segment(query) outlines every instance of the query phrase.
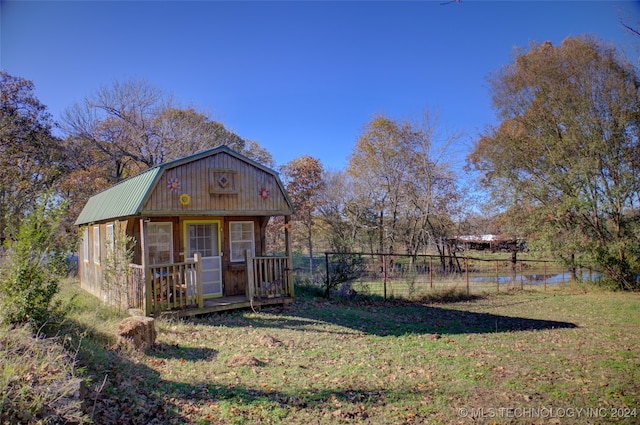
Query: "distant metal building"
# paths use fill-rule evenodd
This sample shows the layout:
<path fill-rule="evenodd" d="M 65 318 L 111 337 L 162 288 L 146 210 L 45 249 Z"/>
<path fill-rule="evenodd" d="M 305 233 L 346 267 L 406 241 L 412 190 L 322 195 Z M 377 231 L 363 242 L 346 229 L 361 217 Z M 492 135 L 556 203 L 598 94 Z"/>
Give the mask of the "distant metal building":
<path fill-rule="evenodd" d="M 499 251 L 504 252 L 514 252 L 512 251 L 522 252 L 527 245 L 523 239 L 509 237 L 502 235 L 484 234 L 486 235 L 461 235 L 448 239 L 449 243 L 461 250 L 474 250 L 495 252 Z"/>

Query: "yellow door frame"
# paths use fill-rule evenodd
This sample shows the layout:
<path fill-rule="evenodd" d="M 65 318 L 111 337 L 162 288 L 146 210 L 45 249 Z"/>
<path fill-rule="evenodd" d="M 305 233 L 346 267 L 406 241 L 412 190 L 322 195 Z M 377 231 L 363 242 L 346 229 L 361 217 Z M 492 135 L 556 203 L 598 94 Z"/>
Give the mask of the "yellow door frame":
<path fill-rule="evenodd" d="M 188 220 L 183 220 L 183 230 L 184 254 L 185 262 L 188 258 L 189 250 L 189 236 L 187 232 L 187 226 L 191 224 L 218 224 L 217 239 L 218 244 L 217 251 L 217 257 L 222 257 L 222 220 L 218 219 L 190 219 Z M 222 259 L 221 262 L 220 274 L 221 286 L 221 294 L 207 295 L 202 298 L 214 298 L 223 296 L 224 289 L 223 288 L 224 283 L 224 279 L 222 267 Z"/>

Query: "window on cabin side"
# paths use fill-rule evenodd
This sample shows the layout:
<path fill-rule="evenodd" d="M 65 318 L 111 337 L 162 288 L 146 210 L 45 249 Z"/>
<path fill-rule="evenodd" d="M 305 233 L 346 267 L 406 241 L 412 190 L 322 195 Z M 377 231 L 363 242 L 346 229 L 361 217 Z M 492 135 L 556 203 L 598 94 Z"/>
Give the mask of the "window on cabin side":
<path fill-rule="evenodd" d="M 87 227 L 86 226 L 83 230 L 83 261 L 88 263 L 89 259 L 89 232 Z"/>
<path fill-rule="evenodd" d="M 109 252 L 113 253 L 113 252 L 115 248 L 115 242 L 114 225 L 112 224 L 107 224 L 106 227 L 106 242 Z"/>
<path fill-rule="evenodd" d="M 98 226 L 94 226 L 93 229 L 93 255 L 94 263 L 96 264 L 100 264 L 101 260 L 100 239 L 100 227 Z"/>

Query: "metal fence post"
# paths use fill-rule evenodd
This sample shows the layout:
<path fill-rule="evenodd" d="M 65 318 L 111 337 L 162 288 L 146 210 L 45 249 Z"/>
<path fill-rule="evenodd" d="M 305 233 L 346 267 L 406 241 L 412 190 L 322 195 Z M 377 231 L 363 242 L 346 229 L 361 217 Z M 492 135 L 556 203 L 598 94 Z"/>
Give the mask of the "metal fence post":
<path fill-rule="evenodd" d="M 523 263 L 521 260 L 520 265 L 520 282 L 521 290 L 523 290 Z"/>
<path fill-rule="evenodd" d="M 499 269 L 498 260 L 495 261 L 496 284 L 497 292 L 499 292 Z"/>
<path fill-rule="evenodd" d="M 325 258 L 326 278 L 326 290 L 325 292 L 326 298 L 330 298 L 330 279 L 329 258 L 329 254 L 325 252 Z"/>
<path fill-rule="evenodd" d="M 387 261 L 386 256 L 387 255 L 383 254 L 383 279 L 384 297 L 385 302 L 387 299 Z"/>
<path fill-rule="evenodd" d="M 431 256 L 429 256 L 429 265 L 430 283 L 430 288 L 432 291 L 433 287 L 433 268 L 432 263 L 433 257 Z"/>
<path fill-rule="evenodd" d="M 466 278 L 467 296 L 471 295 L 470 294 L 469 277 L 469 275 L 468 259 L 466 256 L 465 259 L 465 272 Z"/>

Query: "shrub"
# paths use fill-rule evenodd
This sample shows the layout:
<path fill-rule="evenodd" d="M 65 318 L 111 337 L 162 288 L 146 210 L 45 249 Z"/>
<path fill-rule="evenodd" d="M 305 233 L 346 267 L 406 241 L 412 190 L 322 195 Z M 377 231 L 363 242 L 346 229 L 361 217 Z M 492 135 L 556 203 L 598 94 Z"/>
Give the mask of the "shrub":
<path fill-rule="evenodd" d="M 333 254 L 330 259 L 329 266 L 329 278 L 327 279 L 326 294 L 328 296 L 331 290 L 334 290 L 342 286 L 344 283 L 351 282 L 361 277 L 364 273 L 366 264 L 361 255 L 357 254 Z"/>
<path fill-rule="evenodd" d="M 54 309 L 53 299 L 58 290 L 59 281 L 66 272 L 67 267 L 63 248 L 57 244 L 56 236 L 64 206 L 54 204 L 49 196 L 43 196 L 32 213 L 21 223 L 16 240 L 9 243 L 0 272 L 0 321 L 6 324 L 29 324 L 37 329 L 48 321 Z"/>
<path fill-rule="evenodd" d="M 120 313 L 123 307 L 128 305 L 128 293 L 127 293 L 129 278 L 131 271 L 129 265 L 133 262 L 135 238 L 126 234 L 126 228 L 117 225 L 114 231 L 112 242 L 107 241 L 106 248 L 106 258 L 104 266 L 103 287 L 102 289 L 110 295 L 112 302 Z"/>

